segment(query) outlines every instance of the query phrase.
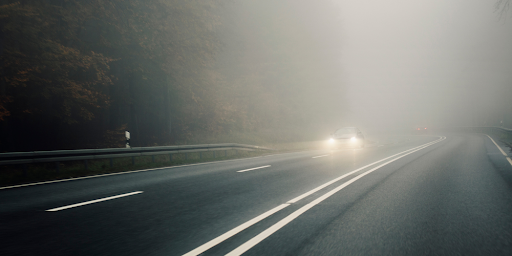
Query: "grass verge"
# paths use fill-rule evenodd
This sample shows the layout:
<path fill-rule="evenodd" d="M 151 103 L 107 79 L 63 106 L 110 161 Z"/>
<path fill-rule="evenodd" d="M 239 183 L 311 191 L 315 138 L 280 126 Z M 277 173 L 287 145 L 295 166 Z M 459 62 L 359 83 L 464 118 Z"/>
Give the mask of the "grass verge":
<path fill-rule="evenodd" d="M 506 134 L 505 132 L 498 135 L 499 139 L 510 149 L 508 149 L 509 153 L 512 153 L 512 134 L 508 132 Z"/>

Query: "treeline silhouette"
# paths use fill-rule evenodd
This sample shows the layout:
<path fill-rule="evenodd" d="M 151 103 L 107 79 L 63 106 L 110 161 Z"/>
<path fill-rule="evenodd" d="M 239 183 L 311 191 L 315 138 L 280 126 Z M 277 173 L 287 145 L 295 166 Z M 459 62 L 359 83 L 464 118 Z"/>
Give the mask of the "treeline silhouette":
<path fill-rule="evenodd" d="M 86 148 L 124 147 L 124 130 L 130 130 L 132 137 L 131 146 L 143 146 L 181 144 L 225 140 L 232 134 L 297 134 L 323 127 L 330 127 L 343 110 L 341 69 L 339 65 L 341 24 L 334 4 L 330 0 L 308 1 L 150 0 L 34 0 L 10 1 L 2 0 L 0 4 L 0 152 Z"/>

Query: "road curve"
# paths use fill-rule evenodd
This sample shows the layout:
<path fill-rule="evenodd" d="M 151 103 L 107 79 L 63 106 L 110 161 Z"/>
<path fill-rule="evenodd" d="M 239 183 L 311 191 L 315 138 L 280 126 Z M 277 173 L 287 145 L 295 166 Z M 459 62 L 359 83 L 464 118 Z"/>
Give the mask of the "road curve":
<path fill-rule="evenodd" d="M 448 134 L 437 136 L 395 136 L 392 143 L 363 149 L 344 149 L 336 151 L 308 151 L 173 168 L 0 190 L 0 255 L 311 255 L 512 255 L 512 166 L 490 138 L 482 134 Z"/>

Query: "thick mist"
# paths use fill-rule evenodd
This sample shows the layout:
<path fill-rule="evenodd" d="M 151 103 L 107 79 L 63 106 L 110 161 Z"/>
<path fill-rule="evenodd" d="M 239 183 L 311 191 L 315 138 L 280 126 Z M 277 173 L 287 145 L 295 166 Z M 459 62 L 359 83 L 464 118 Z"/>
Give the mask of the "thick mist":
<path fill-rule="evenodd" d="M 444 1 L 440 0 L 410 1 L 354 1 L 338 1 L 341 8 L 343 29 L 342 58 L 344 79 L 347 92 L 346 97 L 350 110 L 350 119 L 362 126 L 375 127 L 412 127 L 416 125 L 427 126 L 498 126 L 502 120 L 505 126 L 512 127 L 512 75 L 511 71 L 512 55 L 512 21 L 507 13 L 499 20 L 499 12 L 495 11 L 495 1 Z"/>
<path fill-rule="evenodd" d="M 0 152 L 19 151 L 119 147 L 125 146 L 125 131 L 130 131 L 132 147 L 145 146 L 234 142 L 263 145 L 269 142 L 325 140 L 336 128 L 355 125 L 363 130 L 380 129 L 410 130 L 416 126 L 442 127 L 453 126 L 512 126 L 512 71 L 512 14 L 506 9 L 495 8 L 509 5 L 509 1 L 453 0 L 390 1 L 322 0 L 249 0 L 241 1 L 219 0 L 135 0 L 81 1 L 0 0 Z"/>
<path fill-rule="evenodd" d="M 326 136 L 339 126 L 348 125 L 343 118 L 348 105 L 344 97 L 344 83 L 341 63 L 342 57 L 342 27 L 340 7 L 331 1 L 288 1 L 238 1 L 230 3 L 221 15 L 224 21 L 219 27 L 218 34 L 223 43 L 222 49 L 217 56 L 215 68 L 222 76 L 225 88 L 223 100 L 235 106 L 237 112 L 232 114 L 237 119 L 238 129 L 246 133 L 255 133 L 263 136 L 281 134 L 278 139 L 314 138 L 320 136 Z"/>

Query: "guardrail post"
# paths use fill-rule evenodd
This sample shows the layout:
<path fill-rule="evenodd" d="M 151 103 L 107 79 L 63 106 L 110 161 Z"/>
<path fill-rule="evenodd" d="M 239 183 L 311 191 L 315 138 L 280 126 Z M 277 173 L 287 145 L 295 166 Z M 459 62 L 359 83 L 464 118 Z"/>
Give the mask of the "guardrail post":
<path fill-rule="evenodd" d="M 185 160 L 188 160 L 188 153 L 185 153 Z"/>
<path fill-rule="evenodd" d="M 113 158 L 110 158 L 110 167 L 113 167 Z"/>
<path fill-rule="evenodd" d="M 152 155 L 152 160 L 153 164 L 155 161 L 155 157 L 156 156 Z"/>
<path fill-rule="evenodd" d="M 88 170 L 88 161 L 86 160 L 84 160 L 85 170 Z"/>
<path fill-rule="evenodd" d="M 169 159 L 171 160 L 169 160 L 171 163 L 172 159 L 172 154 L 169 154 Z"/>
<path fill-rule="evenodd" d="M 56 170 L 58 174 L 60 171 L 60 163 L 59 162 L 55 162 Z"/>
<path fill-rule="evenodd" d="M 227 150 L 225 150 L 225 157 L 227 157 Z"/>
<path fill-rule="evenodd" d="M 133 155 L 132 158 L 132 165 L 135 165 L 135 159 Z"/>
<path fill-rule="evenodd" d="M 198 152 L 200 153 L 199 158 L 202 159 L 202 152 Z"/>
<path fill-rule="evenodd" d="M 213 153 L 213 158 L 216 158 L 216 154 L 214 150 Z"/>

